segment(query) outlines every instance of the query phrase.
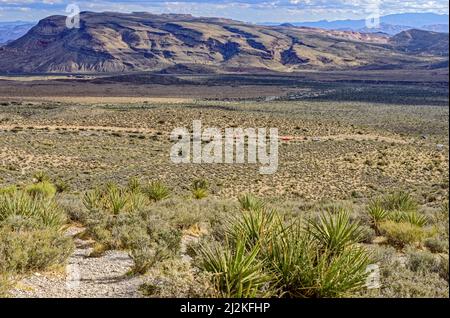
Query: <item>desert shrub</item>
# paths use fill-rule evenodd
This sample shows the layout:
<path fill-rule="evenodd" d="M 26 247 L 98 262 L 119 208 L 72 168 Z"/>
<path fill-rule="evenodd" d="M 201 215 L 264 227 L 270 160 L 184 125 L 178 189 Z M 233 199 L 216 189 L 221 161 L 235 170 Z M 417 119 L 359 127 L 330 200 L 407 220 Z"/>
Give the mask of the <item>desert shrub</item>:
<path fill-rule="evenodd" d="M 361 230 L 361 239 L 360 237 L 361 242 L 368 244 L 372 243 L 376 236 L 377 236 L 377 232 L 372 228 L 370 226 L 364 225 L 362 225 L 360 226 Z"/>
<path fill-rule="evenodd" d="M 208 184 L 206 180 L 200 179 L 196 179 L 198 180 L 194 180 L 192 185 L 192 189 L 197 190 L 197 189 L 201 189 L 208 190 Z"/>
<path fill-rule="evenodd" d="M 238 200 L 242 209 L 248 211 L 253 210 L 253 211 L 261 209 L 265 206 L 264 202 L 260 200 L 260 199 L 251 194 L 245 194 L 238 198 Z"/>
<path fill-rule="evenodd" d="M 213 287 L 211 284 L 211 278 L 209 274 L 196 272 L 187 262 L 175 259 L 169 259 L 169 260 L 156 264 L 146 275 L 145 283 L 140 286 L 140 290 L 143 295 L 149 297 L 168 298 L 202 298 L 215 296 Z"/>
<path fill-rule="evenodd" d="M 43 181 L 38 183 L 32 184 L 25 187 L 25 190 L 30 196 L 34 197 L 38 197 L 53 198 L 55 195 L 57 191 L 56 187 L 51 183 L 47 181 Z"/>
<path fill-rule="evenodd" d="M 438 273 L 440 272 L 441 260 L 440 258 L 427 251 L 420 251 L 413 249 L 409 249 L 407 252 L 407 268 L 414 272 L 423 273 L 425 274 L 431 272 Z"/>
<path fill-rule="evenodd" d="M 8 272 L 19 273 L 24 273 L 37 270 L 43 270 L 53 266 L 63 264 L 70 255 L 73 248 L 73 243 L 71 239 L 54 230 L 50 229 L 23 231 L 14 231 L 4 226 L 0 231 L 0 273 Z"/>
<path fill-rule="evenodd" d="M 403 222 L 386 221 L 382 223 L 381 222 L 380 227 L 381 233 L 385 236 L 390 244 L 399 247 L 403 247 L 409 244 L 420 243 L 425 236 L 425 231 L 418 226 L 409 223 Z"/>
<path fill-rule="evenodd" d="M 449 280 L 449 259 L 448 254 L 446 255 L 439 255 L 440 259 L 440 264 L 439 273 L 440 277 L 447 281 L 448 284 Z"/>
<path fill-rule="evenodd" d="M 448 240 L 443 239 L 439 237 L 431 237 L 424 240 L 424 246 L 428 248 L 432 253 L 448 253 L 449 248 L 449 244 Z"/>
<path fill-rule="evenodd" d="M 9 291 L 13 286 L 13 280 L 8 273 L 0 273 L 0 298 L 5 298 L 9 296 Z"/>
<path fill-rule="evenodd" d="M 144 274 L 154 265 L 158 262 L 163 260 L 168 257 L 164 249 L 156 245 L 146 235 L 134 240 L 129 254 L 133 261 L 133 266 L 130 273 L 137 274 Z"/>
<path fill-rule="evenodd" d="M 76 195 L 69 195 L 65 195 L 59 196 L 56 199 L 58 204 L 65 212 L 68 218 L 73 221 L 78 222 L 84 222 L 86 214 L 83 204 L 79 197 Z"/>
<path fill-rule="evenodd" d="M 134 264 L 129 274 L 143 274 L 156 264 L 168 258 L 175 256 L 179 251 L 181 239 L 181 231 L 170 222 L 170 217 L 178 212 L 170 210 L 158 210 L 158 202 L 150 206 L 148 196 L 138 191 L 132 191 L 128 188 L 121 188 L 114 184 L 110 184 L 105 187 L 92 190 L 85 193 L 83 203 L 88 212 L 84 214 L 83 222 L 86 226 L 87 235 L 95 240 L 99 247 L 99 255 L 110 249 L 121 249 L 128 250 Z M 165 205 L 166 202 L 159 202 Z"/>
<path fill-rule="evenodd" d="M 156 181 L 149 183 L 143 190 L 143 192 L 147 195 L 149 199 L 156 202 L 156 201 L 160 201 L 166 199 L 170 196 L 170 190 L 165 184 L 160 181 Z"/>
<path fill-rule="evenodd" d="M 5 273 L 16 274 L 24 274 L 30 271 L 42 270 L 63 264 L 72 252 L 73 247 L 73 243 L 71 238 L 65 236 L 61 231 L 66 221 L 66 216 L 64 212 L 57 204 L 54 199 L 43 196 L 31 196 L 22 191 L 17 191 L 11 194 L 4 194 L 0 195 L 0 275 L 5 275 Z"/>
<path fill-rule="evenodd" d="M 428 274 L 414 272 L 395 263 L 391 265 L 381 267 L 381 285 L 380 296 L 390 298 L 448 298 L 449 296 L 448 282 L 443 279 L 436 273 L 426 273 Z"/>

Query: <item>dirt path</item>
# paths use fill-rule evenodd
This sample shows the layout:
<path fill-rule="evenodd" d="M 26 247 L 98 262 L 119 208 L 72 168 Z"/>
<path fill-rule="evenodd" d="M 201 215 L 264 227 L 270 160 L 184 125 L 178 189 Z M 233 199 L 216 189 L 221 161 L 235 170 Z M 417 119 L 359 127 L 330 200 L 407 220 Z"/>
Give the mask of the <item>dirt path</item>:
<path fill-rule="evenodd" d="M 67 130 L 78 131 L 82 130 L 99 131 L 122 132 L 145 133 L 154 133 L 157 131 L 153 129 L 144 128 L 122 127 L 100 126 L 89 126 L 67 125 L 34 125 L 0 125 L 0 130 L 4 130 L 8 131 L 20 129 L 23 130 L 27 129 L 42 130 L 48 130 L 52 131 L 59 130 Z"/>
<path fill-rule="evenodd" d="M 382 136 L 371 134 L 340 134 L 336 135 L 316 136 L 279 136 L 280 140 L 284 142 L 309 142 L 313 141 L 317 142 L 330 140 L 333 141 L 343 141 L 347 140 L 360 141 L 374 141 L 391 143 L 406 144 L 410 143 L 412 140 L 406 140 L 389 136 Z M 51 131 L 60 130 L 69 130 L 78 131 L 82 130 L 97 131 L 124 132 L 144 133 L 153 134 L 157 132 L 155 129 L 144 128 L 122 127 L 100 126 L 88 126 L 66 125 L 0 125 L 0 130 L 28 129 L 30 126 L 37 130 L 44 130 L 46 129 Z M 163 133 L 163 135 L 170 135 L 170 133 Z"/>
<path fill-rule="evenodd" d="M 102 256 L 97 258 L 87 257 L 92 250 L 90 242 L 75 239 L 76 249 L 68 261 L 66 268 L 65 273 L 35 274 L 23 279 L 17 284 L 16 288 L 11 291 L 12 297 L 21 298 L 101 298 L 105 297 L 112 298 L 132 298 L 141 297 L 138 290 L 143 281 L 143 277 L 129 277 L 126 275 L 133 263 L 127 252 L 121 251 L 108 251 Z M 73 233 L 77 233 L 76 228 Z"/>

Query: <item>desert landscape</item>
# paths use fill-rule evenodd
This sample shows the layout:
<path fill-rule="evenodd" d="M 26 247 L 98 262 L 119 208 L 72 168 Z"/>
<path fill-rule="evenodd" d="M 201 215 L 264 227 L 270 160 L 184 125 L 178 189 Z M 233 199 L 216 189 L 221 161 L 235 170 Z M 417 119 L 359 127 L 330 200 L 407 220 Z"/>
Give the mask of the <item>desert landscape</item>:
<path fill-rule="evenodd" d="M 63 16 L 47 17 L 22 37 L 0 49 L 0 296 L 21 298 L 88 297 L 192 297 L 257 298 L 261 297 L 312 298 L 356 297 L 407 298 L 413 297 L 448 298 L 449 230 L 448 201 L 449 171 L 448 33 L 409 29 L 393 36 L 290 26 L 254 26 L 226 19 L 171 15 L 92 13 L 82 13 L 82 31 L 65 31 Z M 182 126 L 191 129 L 194 120 L 201 120 L 203 127 L 277 127 L 279 132 L 278 172 L 270 175 L 261 175 L 255 163 L 179 164 L 170 161 L 171 131 Z"/>

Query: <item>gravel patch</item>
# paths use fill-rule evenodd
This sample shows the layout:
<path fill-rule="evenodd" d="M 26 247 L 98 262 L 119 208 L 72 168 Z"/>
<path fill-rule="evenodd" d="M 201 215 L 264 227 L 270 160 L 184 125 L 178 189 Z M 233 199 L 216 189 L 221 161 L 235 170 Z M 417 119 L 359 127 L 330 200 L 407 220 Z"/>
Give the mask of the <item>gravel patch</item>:
<path fill-rule="evenodd" d="M 56 274 L 54 273 L 36 273 L 21 280 L 11 292 L 11 297 L 22 298 L 135 298 L 142 297 L 138 290 L 143 281 L 141 276 L 131 277 L 126 275 L 134 263 L 126 251 L 109 251 L 100 257 L 96 258 L 88 257 L 92 250 L 87 241 L 75 240 L 76 248 L 73 254 L 68 260 L 65 273 Z"/>

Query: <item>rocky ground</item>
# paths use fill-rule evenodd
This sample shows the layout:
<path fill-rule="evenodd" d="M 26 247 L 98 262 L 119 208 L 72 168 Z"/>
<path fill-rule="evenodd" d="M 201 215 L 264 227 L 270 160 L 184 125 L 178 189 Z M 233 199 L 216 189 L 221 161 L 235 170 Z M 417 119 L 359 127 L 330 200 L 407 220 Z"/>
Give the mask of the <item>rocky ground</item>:
<path fill-rule="evenodd" d="M 11 292 L 11 297 L 22 298 L 132 298 L 140 297 L 139 287 L 142 283 L 142 277 L 136 276 L 127 276 L 133 262 L 126 251 L 109 251 L 100 257 L 89 257 L 92 250 L 91 243 L 93 242 L 75 239 L 76 248 L 68 261 L 64 273 L 36 273 L 21 280 Z"/>

